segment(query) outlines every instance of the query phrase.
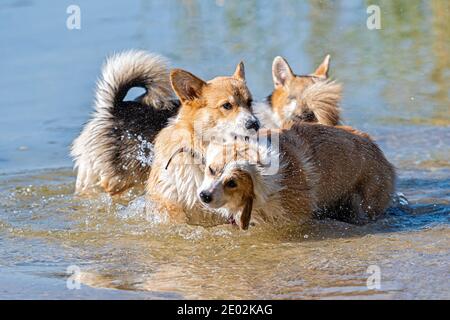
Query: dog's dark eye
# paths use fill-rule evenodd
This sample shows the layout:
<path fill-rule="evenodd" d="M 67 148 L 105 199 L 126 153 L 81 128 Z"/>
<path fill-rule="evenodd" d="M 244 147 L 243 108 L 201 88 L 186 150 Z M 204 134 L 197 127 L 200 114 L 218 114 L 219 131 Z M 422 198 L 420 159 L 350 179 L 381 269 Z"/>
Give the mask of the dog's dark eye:
<path fill-rule="evenodd" d="M 231 103 L 227 102 L 223 104 L 222 105 L 221 107 L 227 110 L 231 110 L 232 108 L 232 107 Z"/>
<path fill-rule="evenodd" d="M 237 185 L 235 181 L 234 180 L 230 180 L 226 182 L 226 187 L 230 188 L 234 188 L 238 186 Z"/>
<path fill-rule="evenodd" d="M 250 98 L 247 102 L 247 106 L 250 108 L 252 106 L 253 100 L 251 99 Z"/>
<path fill-rule="evenodd" d="M 215 174 L 215 170 L 213 170 L 211 166 L 208 167 L 210 174 L 214 176 Z"/>

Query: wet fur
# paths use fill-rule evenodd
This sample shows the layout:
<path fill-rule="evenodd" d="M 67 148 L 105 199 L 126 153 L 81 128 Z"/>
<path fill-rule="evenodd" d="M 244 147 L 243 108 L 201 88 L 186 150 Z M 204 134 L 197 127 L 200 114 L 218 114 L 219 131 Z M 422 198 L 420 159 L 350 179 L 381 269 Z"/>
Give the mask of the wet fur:
<path fill-rule="evenodd" d="M 203 210 L 198 206 L 197 189 L 203 179 L 203 164 L 191 154 L 203 154 L 210 141 L 214 137 L 219 138 L 232 137 L 236 134 L 252 134 L 243 127 L 247 118 L 256 120 L 251 110 L 251 95 L 245 83 L 244 67 L 242 63 L 237 66 L 235 73 L 230 77 L 218 77 L 206 82 L 185 71 L 175 69 L 171 73 L 171 83 L 182 103 L 177 117 L 171 120 L 170 124 L 159 133 L 155 140 L 155 158 L 150 175 L 146 185 L 147 196 L 151 203 L 156 204 L 156 210 L 152 209 L 155 214 L 162 212 L 166 214 L 169 221 L 176 222 L 186 222 L 194 215 Z M 234 107 L 230 110 L 224 110 L 221 106 L 226 102 L 230 102 Z M 178 152 L 181 147 L 192 152 Z M 167 164 L 170 159 L 170 165 Z"/>
<path fill-rule="evenodd" d="M 238 180 L 237 194 L 232 197 L 228 196 L 229 200 L 224 206 L 228 215 L 234 216 L 237 222 L 241 217 L 244 204 L 235 199 L 243 199 L 245 194 L 254 194 L 252 220 L 257 222 L 282 223 L 289 221 L 300 223 L 314 216 L 333 218 L 359 224 L 374 220 L 381 216 L 389 205 L 395 184 L 395 171 L 393 166 L 387 161 L 382 152 L 375 143 L 368 139 L 339 128 L 314 124 L 295 124 L 290 129 L 272 130 L 279 133 L 280 151 L 279 149 L 280 169 L 276 175 L 267 175 L 264 166 L 246 161 L 249 159 L 236 159 L 236 154 L 227 162 L 216 155 L 220 153 L 209 150 L 206 162 L 205 177 L 206 183 L 201 186 L 206 189 L 211 181 L 223 181 L 233 176 Z M 213 166 L 217 170 L 222 167 L 225 174 L 215 177 L 208 177 L 208 166 Z M 273 157 L 276 150 L 262 148 L 258 152 L 260 157 Z M 238 177 L 246 174 L 253 181 L 253 190 L 245 190 L 252 186 L 245 182 L 243 189 L 239 189 L 240 183 L 247 180 Z M 245 144 L 241 145 L 238 150 L 249 148 Z M 211 145 L 210 148 L 223 148 L 223 146 Z"/>
<path fill-rule="evenodd" d="M 108 58 L 102 70 L 102 74 L 97 84 L 94 113 L 72 145 L 71 153 L 75 163 L 74 167 L 78 170 L 77 175 L 76 190 L 78 194 L 92 192 L 98 185 L 112 195 L 122 192 L 132 187 L 142 187 L 147 179 L 150 171 L 153 154 L 153 141 L 158 133 L 167 123 L 169 118 L 175 115 L 178 111 L 179 103 L 174 97 L 169 81 L 169 75 L 164 58 L 142 51 L 133 50 L 117 54 Z M 124 101 L 127 92 L 134 87 L 142 87 L 147 91 L 134 101 Z"/>

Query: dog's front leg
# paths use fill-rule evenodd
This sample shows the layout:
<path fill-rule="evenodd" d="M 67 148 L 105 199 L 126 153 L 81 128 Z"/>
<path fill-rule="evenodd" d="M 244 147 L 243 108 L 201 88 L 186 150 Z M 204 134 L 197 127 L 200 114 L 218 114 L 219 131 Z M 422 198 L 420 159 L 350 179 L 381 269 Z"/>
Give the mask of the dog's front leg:
<path fill-rule="evenodd" d="M 165 203 L 164 206 L 163 210 L 166 210 L 169 220 L 170 223 L 176 223 L 178 224 L 187 222 L 187 218 L 186 213 L 182 207 L 176 204 L 170 203 Z"/>
<path fill-rule="evenodd" d="M 187 218 L 186 213 L 182 206 L 169 200 L 158 198 L 160 197 L 149 197 L 146 202 L 146 213 L 149 221 L 153 221 L 158 223 L 179 224 L 187 222 Z"/>

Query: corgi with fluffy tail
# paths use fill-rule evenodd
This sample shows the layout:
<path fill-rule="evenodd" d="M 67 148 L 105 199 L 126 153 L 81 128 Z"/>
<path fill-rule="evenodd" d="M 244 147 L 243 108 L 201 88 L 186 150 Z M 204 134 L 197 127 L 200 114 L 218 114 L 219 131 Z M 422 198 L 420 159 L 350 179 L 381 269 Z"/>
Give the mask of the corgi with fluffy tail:
<path fill-rule="evenodd" d="M 342 97 L 342 85 L 329 79 L 330 55 L 327 55 L 322 62 L 313 73 L 306 75 L 296 75 L 292 70 L 286 59 L 278 56 L 273 60 L 272 69 L 272 73 L 274 88 L 271 94 L 267 97 L 265 102 L 256 103 L 254 108 L 256 114 L 261 120 L 263 127 L 268 128 L 287 128 L 297 123 L 317 123 L 332 126 L 338 126 L 350 132 L 370 139 L 369 135 L 363 132 L 357 130 L 349 126 L 342 125 L 341 111 L 340 104 Z"/>
<path fill-rule="evenodd" d="M 308 75 L 296 75 L 286 60 L 279 56 L 273 60 L 272 69 L 272 76 L 274 85 L 274 89 L 271 94 L 267 97 L 265 102 L 260 103 L 255 107 L 255 111 L 260 118 L 264 126 L 268 128 L 278 128 L 286 126 L 289 122 L 307 122 L 335 126 L 341 123 L 341 112 L 339 104 L 342 97 L 342 86 L 334 81 L 328 80 L 328 74 L 330 61 L 330 57 L 328 54 L 324 60 L 314 72 Z"/>
<path fill-rule="evenodd" d="M 76 193 L 81 194 L 91 193 L 98 187 L 112 195 L 121 193 L 132 187 L 143 187 L 148 178 L 154 155 L 153 148 L 153 141 L 159 132 L 178 111 L 179 103 L 174 97 L 169 78 L 169 73 L 165 59 L 160 56 L 142 51 L 133 50 L 113 55 L 107 59 L 103 67 L 101 76 L 97 83 L 93 115 L 84 127 L 81 133 L 73 142 L 71 152 L 77 170 Z M 140 87 L 145 89 L 145 93 L 133 101 L 125 101 L 126 94 L 132 87 Z"/>

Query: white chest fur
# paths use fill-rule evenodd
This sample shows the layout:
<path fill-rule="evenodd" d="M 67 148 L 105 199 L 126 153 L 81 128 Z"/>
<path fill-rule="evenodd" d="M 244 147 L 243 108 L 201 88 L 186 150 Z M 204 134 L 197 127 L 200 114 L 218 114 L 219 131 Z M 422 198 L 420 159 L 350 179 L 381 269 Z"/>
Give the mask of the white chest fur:
<path fill-rule="evenodd" d="M 162 170 L 159 182 L 155 190 L 167 199 L 184 206 L 188 208 L 192 208 L 197 200 L 197 190 L 201 184 L 203 179 L 203 172 L 198 164 L 186 164 L 174 163 L 167 168 Z"/>

